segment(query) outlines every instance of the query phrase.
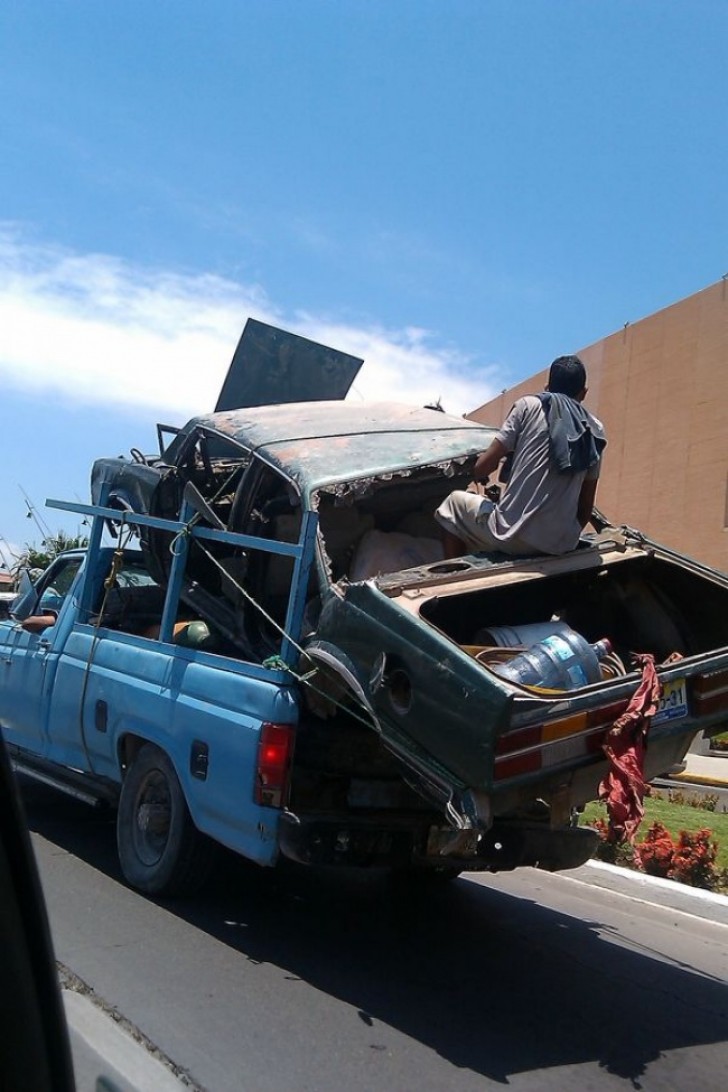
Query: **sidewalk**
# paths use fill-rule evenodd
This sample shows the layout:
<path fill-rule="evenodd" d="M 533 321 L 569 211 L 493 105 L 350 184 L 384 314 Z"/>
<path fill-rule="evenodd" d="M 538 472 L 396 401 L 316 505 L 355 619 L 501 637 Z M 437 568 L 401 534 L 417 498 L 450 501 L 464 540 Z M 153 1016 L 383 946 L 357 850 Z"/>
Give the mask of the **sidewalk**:
<path fill-rule="evenodd" d="M 685 769 L 682 773 L 670 776 L 669 780 L 682 782 L 709 787 L 728 789 L 728 753 L 718 755 L 706 754 L 699 754 L 691 751 L 685 755 Z"/>
<path fill-rule="evenodd" d="M 62 995 L 69 1032 L 77 1092 L 98 1092 L 102 1089 L 108 1092 L 188 1092 L 196 1086 L 179 1079 L 139 1041 L 125 1028 L 89 998 L 70 989 L 62 989 Z"/>
<path fill-rule="evenodd" d="M 650 876 L 632 869 L 616 866 L 593 859 L 577 869 L 559 874 L 567 880 L 578 881 L 655 906 L 676 910 L 728 927 L 728 896 L 692 887 L 673 880 Z"/>

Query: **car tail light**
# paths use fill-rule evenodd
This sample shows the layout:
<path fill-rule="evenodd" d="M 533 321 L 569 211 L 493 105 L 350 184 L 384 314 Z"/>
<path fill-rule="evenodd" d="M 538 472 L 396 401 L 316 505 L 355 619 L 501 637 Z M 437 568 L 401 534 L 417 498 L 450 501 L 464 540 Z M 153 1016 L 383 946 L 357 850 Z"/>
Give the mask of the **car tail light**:
<path fill-rule="evenodd" d="M 561 719 L 508 732 L 499 738 L 496 745 L 494 775 L 496 782 L 519 776 L 599 753 L 606 733 L 627 706 L 626 700 L 593 711 L 580 713 Z"/>
<path fill-rule="evenodd" d="M 262 725 L 259 743 L 254 796 L 255 802 L 261 805 L 280 808 L 286 804 L 289 784 L 295 734 L 294 726 L 267 722 Z"/>
<path fill-rule="evenodd" d="M 703 716 L 714 714 L 728 709 L 728 670 L 711 672 L 697 676 L 694 682 L 693 693 L 696 715 Z"/>

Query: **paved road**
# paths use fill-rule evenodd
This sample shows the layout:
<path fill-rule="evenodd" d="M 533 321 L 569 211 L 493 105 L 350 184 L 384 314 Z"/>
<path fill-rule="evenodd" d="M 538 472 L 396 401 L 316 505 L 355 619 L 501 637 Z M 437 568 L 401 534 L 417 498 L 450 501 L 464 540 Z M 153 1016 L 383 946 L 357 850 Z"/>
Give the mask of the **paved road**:
<path fill-rule="evenodd" d="M 39 787 L 26 787 L 26 803 L 48 901 L 57 958 L 188 1075 L 192 1087 L 217 1092 L 341 1091 L 458 1092 L 505 1085 L 513 1089 L 724 1089 L 728 1065 L 728 927 L 671 909 L 653 907 L 569 877 L 526 871 L 474 881 L 461 879 L 436 895 L 396 891 L 381 878 L 264 875 L 231 858 L 205 895 L 186 903 L 155 903 L 131 893 L 120 881 L 115 859 L 113 820 Z"/>

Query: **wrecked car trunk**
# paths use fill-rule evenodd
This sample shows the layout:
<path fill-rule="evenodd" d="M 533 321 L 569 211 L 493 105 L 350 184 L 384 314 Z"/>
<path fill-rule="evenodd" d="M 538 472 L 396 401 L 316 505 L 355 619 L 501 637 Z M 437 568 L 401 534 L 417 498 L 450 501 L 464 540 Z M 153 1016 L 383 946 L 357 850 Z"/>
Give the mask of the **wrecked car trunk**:
<path fill-rule="evenodd" d="M 410 736 L 466 783 L 509 796 L 507 784 L 541 778 L 548 769 L 586 764 L 599 757 L 604 731 L 624 709 L 639 680 L 630 654 L 649 651 L 656 659 L 664 685 L 671 684 L 669 699 L 653 723 L 648 761 L 652 777 L 681 760 L 699 721 L 706 716 L 725 720 L 728 697 L 728 655 L 722 621 L 728 602 L 728 587 L 639 544 L 613 546 L 606 535 L 568 558 L 490 561 L 470 558 L 345 586 L 341 603 L 332 604 L 319 623 L 318 638 L 335 640 L 355 658 L 361 677 L 372 677 L 379 657 L 381 719 Z M 614 651 L 601 666 L 601 679 L 579 689 L 547 690 L 501 679 L 496 668 L 522 650 L 482 643 L 503 626 L 516 630 L 535 624 L 548 628 L 565 625 L 592 643 L 608 637 Z M 439 688 L 460 701 L 441 706 L 449 711 L 447 730 L 431 705 Z M 573 799 L 574 806 L 594 798 L 603 769 L 595 770 L 582 799 Z M 543 741 L 520 730 L 553 722 Z M 380 638 L 377 652 L 362 637 L 376 626 Z M 573 724 L 559 724 L 565 715 L 577 717 Z"/>
<path fill-rule="evenodd" d="M 567 824 L 574 811 L 595 798 L 608 766 L 601 745 L 641 682 L 632 654 L 649 652 L 655 659 L 662 688 L 662 704 L 650 727 L 644 776 L 654 778 L 679 764 L 697 731 L 719 732 L 728 719 L 728 578 L 628 531 L 614 528 L 583 538 L 578 549 L 565 556 L 516 559 L 494 554 L 427 561 L 400 571 L 373 573 L 359 554 L 362 542 L 375 537 L 367 556 L 372 565 L 387 558 L 394 563 L 403 556 L 400 537 L 417 531 L 417 548 L 425 552 L 435 530 L 431 514 L 444 483 L 430 468 L 407 476 L 396 475 L 322 489 L 316 499 L 326 551 L 325 566 L 335 586 L 324 604 L 307 652 L 340 684 L 344 678 L 366 707 L 385 745 L 405 764 L 424 793 L 452 812 L 455 825 L 496 829 L 539 817 L 553 829 Z M 530 686 L 500 677 L 499 668 L 523 651 L 516 639 L 536 628 L 543 633 L 577 634 L 588 645 L 607 641 L 609 649 L 592 680 L 559 689 Z M 348 542 L 356 525 L 356 546 Z M 504 629 L 511 639 L 496 641 Z"/>

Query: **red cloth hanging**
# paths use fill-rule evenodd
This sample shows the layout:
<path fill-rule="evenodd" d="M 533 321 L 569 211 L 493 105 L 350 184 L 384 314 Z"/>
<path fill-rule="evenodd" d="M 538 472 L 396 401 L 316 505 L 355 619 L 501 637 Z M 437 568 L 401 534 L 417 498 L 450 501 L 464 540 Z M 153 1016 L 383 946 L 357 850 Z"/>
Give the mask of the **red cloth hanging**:
<path fill-rule="evenodd" d="M 626 841 L 632 843 L 644 814 L 643 801 L 646 790 L 644 778 L 644 758 L 647 736 L 652 718 L 658 709 L 662 688 L 656 672 L 654 657 L 647 653 L 634 653 L 633 658 L 642 671 L 641 681 L 627 708 L 610 729 L 603 748 L 611 767 L 599 786 L 598 798 L 606 803 L 609 819 L 608 841 L 620 843 Z"/>

